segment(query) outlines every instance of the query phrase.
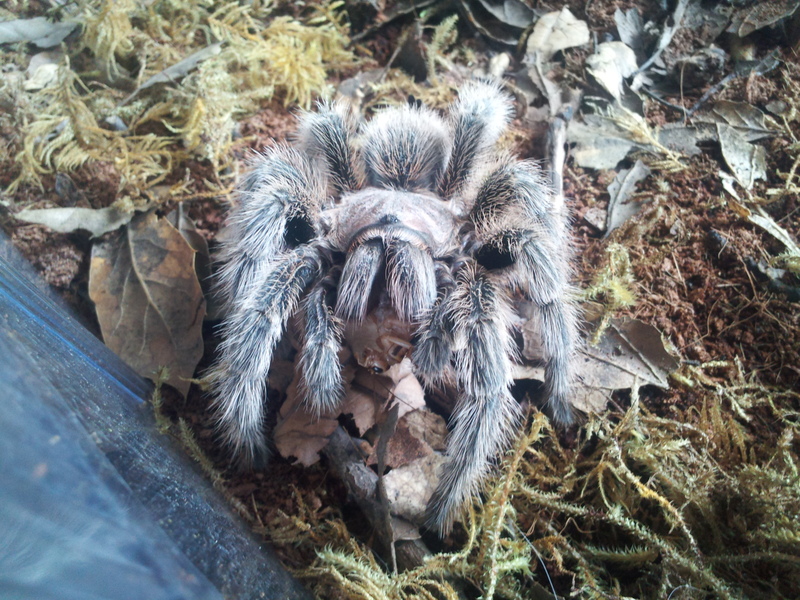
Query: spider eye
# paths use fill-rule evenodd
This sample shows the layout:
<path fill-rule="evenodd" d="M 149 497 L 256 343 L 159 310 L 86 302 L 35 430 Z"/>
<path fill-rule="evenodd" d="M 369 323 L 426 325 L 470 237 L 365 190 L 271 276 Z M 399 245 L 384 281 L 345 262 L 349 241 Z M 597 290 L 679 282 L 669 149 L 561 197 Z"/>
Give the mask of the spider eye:
<path fill-rule="evenodd" d="M 478 251 L 475 258 L 479 265 L 489 270 L 501 269 L 509 266 L 514 263 L 514 257 L 507 247 L 490 244 L 481 247 Z"/>
<path fill-rule="evenodd" d="M 309 220 L 301 215 L 288 218 L 284 234 L 284 238 L 285 242 L 289 247 L 294 248 L 307 243 L 313 239 L 316 233 Z"/>

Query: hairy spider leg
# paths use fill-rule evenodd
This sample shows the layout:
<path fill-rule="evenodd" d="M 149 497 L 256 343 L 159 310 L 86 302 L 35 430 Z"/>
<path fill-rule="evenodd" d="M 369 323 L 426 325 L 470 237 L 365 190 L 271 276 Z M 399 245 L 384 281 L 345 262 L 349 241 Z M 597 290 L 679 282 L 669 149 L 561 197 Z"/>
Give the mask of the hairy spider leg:
<path fill-rule="evenodd" d="M 502 166 L 488 176 L 480 188 L 471 217 L 484 244 L 477 254 L 478 262 L 490 268 L 534 304 L 543 343 L 545 366 L 545 388 L 548 408 L 553 419 L 558 425 L 570 425 L 574 418 L 569 396 L 572 377 L 572 359 L 577 340 L 576 317 L 569 284 L 569 245 L 566 234 L 567 220 L 562 207 L 551 206 L 547 186 L 538 168 L 532 163 L 521 162 Z"/>
<path fill-rule="evenodd" d="M 246 295 L 224 321 L 222 328 L 224 339 L 220 347 L 220 358 L 210 374 L 214 399 L 213 404 L 219 432 L 245 468 L 264 463 L 268 455 L 264 435 L 264 403 L 266 395 L 267 378 L 275 347 L 280 339 L 288 320 L 295 310 L 303 293 L 312 282 L 319 278 L 321 270 L 321 258 L 315 246 L 304 245 L 284 255 L 261 270 Z"/>
<path fill-rule="evenodd" d="M 414 347 L 412 355 L 412 360 L 416 368 L 416 374 L 429 386 L 434 385 L 442 380 L 446 371 L 450 366 L 453 353 L 453 325 L 449 311 L 449 301 L 456 284 L 449 265 L 437 261 L 436 266 L 436 278 L 438 293 L 436 301 L 432 308 L 427 312 L 415 334 Z"/>
<path fill-rule="evenodd" d="M 452 152 L 439 186 L 439 193 L 442 198 L 448 199 L 462 191 L 470 179 L 477 165 L 502 134 L 508 123 L 511 112 L 510 100 L 497 84 L 483 81 L 474 81 L 465 85 L 459 93 L 457 101 L 451 105 L 449 118 L 452 130 L 453 141 Z"/>
<path fill-rule="evenodd" d="M 234 307 L 257 279 L 257 275 L 287 247 L 295 246 L 313 236 L 312 219 L 324 197 L 324 188 L 320 180 L 313 172 L 308 160 L 293 148 L 278 146 L 253 159 L 252 169 L 245 179 L 238 197 L 239 204 L 232 212 L 228 221 L 227 236 L 222 245 L 220 256 L 221 267 L 217 279 L 217 290 L 228 305 Z"/>
<path fill-rule="evenodd" d="M 344 101 L 331 103 L 319 102 L 317 113 L 305 112 L 301 115 L 297 134 L 300 147 L 311 157 L 323 160 L 326 166 L 328 177 L 337 195 L 360 188 L 360 179 L 355 168 L 356 162 L 352 141 L 356 128 L 355 121 Z"/>
<path fill-rule="evenodd" d="M 333 278 L 327 277 L 314 286 L 301 304 L 304 320 L 304 343 L 300 352 L 299 364 L 300 370 L 300 389 L 309 405 L 317 414 L 335 408 L 340 402 L 344 393 L 340 362 L 338 356 L 342 341 L 342 323 L 333 313 L 329 301 L 335 290 Z"/>
<path fill-rule="evenodd" d="M 490 469 L 497 453 L 508 445 L 519 422 L 519 406 L 508 390 L 512 383 L 511 358 L 514 354 L 513 341 L 509 331 L 511 310 L 502 292 L 490 279 L 484 269 L 469 261 L 456 275 L 456 287 L 446 300 L 448 320 L 453 323 L 454 363 L 457 381 L 462 392 L 453 412 L 447 447 L 447 459 L 438 485 L 428 505 L 427 524 L 443 535 L 448 534 L 455 519 L 467 500 L 479 492 L 481 483 Z"/>
<path fill-rule="evenodd" d="M 373 284 L 383 263 L 384 253 L 383 242 L 379 239 L 370 239 L 355 247 L 348 255 L 341 275 L 335 310 L 336 316 L 345 321 L 362 322 L 367 313 L 369 299 Z"/>
<path fill-rule="evenodd" d="M 335 314 L 343 320 L 359 322 L 365 317 L 373 285 L 382 266 L 384 267 L 387 292 L 397 315 L 402 319 L 411 322 L 418 321 L 436 300 L 436 279 L 433 259 L 428 251 L 408 240 L 387 230 L 375 229 L 376 236 L 356 241 L 346 260 L 340 281 Z"/>
<path fill-rule="evenodd" d="M 449 131 L 447 126 L 437 114 L 425 107 L 404 106 L 386 109 L 375 116 L 364 128 L 362 154 L 368 185 L 388 189 L 421 190 L 436 191 L 450 153 Z"/>

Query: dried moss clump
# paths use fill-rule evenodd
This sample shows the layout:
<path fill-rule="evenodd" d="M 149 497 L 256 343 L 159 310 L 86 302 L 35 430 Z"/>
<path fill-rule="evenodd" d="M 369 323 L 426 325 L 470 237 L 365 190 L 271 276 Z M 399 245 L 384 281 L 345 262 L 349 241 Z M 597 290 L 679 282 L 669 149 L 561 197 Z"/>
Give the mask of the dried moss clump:
<path fill-rule="evenodd" d="M 22 85 L 3 87 L 3 100 L 16 105 L 16 127 L 22 131 L 19 147 L 8 150 L 19 166 L 18 175 L 7 191 L 13 193 L 21 183 L 41 184 L 41 175 L 60 171 L 69 172 L 91 161 L 111 162 L 120 174 L 120 194 L 149 201 L 144 191 L 169 177 L 183 178 L 187 158 L 209 161 L 213 167 L 213 179 L 191 185 L 205 185 L 204 193 L 225 193 L 231 186 L 231 155 L 238 121 L 252 114 L 277 93 L 286 105 L 310 106 L 314 98 L 331 93 L 330 74 L 357 64 L 336 3 L 315 11 L 305 23 L 283 16 L 273 16 L 268 6 L 161 0 L 152 3 L 82 0 L 64 9 L 83 24 L 81 39 L 70 44 L 52 83 L 37 91 L 24 91 Z M 2 55 L 6 64 L 18 58 L 26 64 L 26 56 Z M 87 47 L 91 54 L 80 52 Z"/>

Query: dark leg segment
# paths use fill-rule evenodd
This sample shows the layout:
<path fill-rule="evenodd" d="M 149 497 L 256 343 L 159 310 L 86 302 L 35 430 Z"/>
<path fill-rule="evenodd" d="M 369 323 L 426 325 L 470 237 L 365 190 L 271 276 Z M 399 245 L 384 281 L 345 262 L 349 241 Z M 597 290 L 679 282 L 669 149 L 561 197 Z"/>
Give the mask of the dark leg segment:
<path fill-rule="evenodd" d="M 375 116 L 365 128 L 362 152 L 368 184 L 377 187 L 395 189 L 436 191 L 450 152 L 449 131 L 439 116 L 428 109 L 405 106 L 401 108 L 388 109 Z"/>
<path fill-rule="evenodd" d="M 479 187 L 471 218 L 480 232 L 485 233 L 496 229 L 503 217 L 517 216 L 517 227 L 521 219 L 540 223 L 549 229 L 561 239 L 563 232 L 557 222 L 565 220 L 559 215 L 551 214 L 550 197 L 550 186 L 538 166 L 531 162 L 516 162 L 502 165 L 489 174 Z"/>
<path fill-rule="evenodd" d="M 484 154 L 498 139 L 508 123 L 511 108 L 509 100 L 496 85 L 484 82 L 473 82 L 464 86 L 460 92 L 458 100 L 451 107 L 451 121 L 453 129 L 453 150 L 439 188 L 440 197 L 448 199 L 459 192 L 469 180 L 475 167 Z"/>
<path fill-rule="evenodd" d="M 412 358 L 416 372 L 426 383 L 431 384 L 441 380 L 445 370 L 449 368 L 453 352 L 453 324 L 448 313 L 450 297 L 456 285 L 447 265 L 440 263 L 437 266 L 437 285 L 439 292 L 436 303 L 427 314 L 417 331 Z"/>
<path fill-rule="evenodd" d="M 567 426 L 573 423 L 574 417 L 570 394 L 573 377 L 572 364 L 573 354 L 577 338 L 576 319 L 572 303 L 557 300 L 539 307 L 542 337 L 545 354 L 545 371 L 544 375 L 548 409 L 555 423 L 561 426 Z"/>
<path fill-rule="evenodd" d="M 289 221 L 301 221 L 311 226 L 312 219 L 324 197 L 324 189 L 320 180 L 313 172 L 307 160 L 294 149 L 279 147 L 257 158 L 252 170 L 245 179 L 238 199 L 239 205 L 231 212 L 220 257 L 222 264 L 218 274 L 217 287 L 228 304 L 234 306 L 247 292 L 250 285 L 260 277 L 259 272 L 270 264 L 287 246 L 285 235 Z"/>
<path fill-rule="evenodd" d="M 372 239 L 358 246 L 349 254 L 341 275 L 335 313 L 341 320 L 359 322 L 363 320 L 366 315 L 373 283 L 383 263 L 384 246 L 380 240 Z"/>
<path fill-rule="evenodd" d="M 354 154 L 351 143 L 351 138 L 356 126 L 347 111 L 347 106 L 343 103 L 321 103 L 316 113 L 306 113 L 302 115 L 299 126 L 298 136 L 301 147 L 311 156 L 322 159 L 327 167 L 328 174 L 335 190 L 339 194 L 357 189 L 359 185 L 358 178 L 354 169 Z"/>

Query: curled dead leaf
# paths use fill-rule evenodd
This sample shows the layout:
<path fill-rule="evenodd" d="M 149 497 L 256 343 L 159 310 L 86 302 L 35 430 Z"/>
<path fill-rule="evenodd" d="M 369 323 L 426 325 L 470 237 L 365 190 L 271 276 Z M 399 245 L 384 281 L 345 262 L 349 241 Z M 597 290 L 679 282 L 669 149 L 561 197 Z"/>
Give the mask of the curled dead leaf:
<path fill-rule="evenodd" d="M 637 160 L 632 169 L 622 169 L 608 187 L 608 191 L 610 196 L 606 224 L 606 236 L 612 231 L 617 228 L 630 218 L 639 212 L 645 201 L 633 199 L 637 183 L 645 179 L 650 173 L 650 169 L 641 160 Z"/>
<path fill-rule="evenodd" d="M 567 137 L 569 142 L 576 144 L 572 154 L 575 161 L 579 166 L 596 169 L 614 169 L 638 144 L 631 139 L 627 133 L 615 125 L 610 119 L 595 115 L 584 115 L 584 124 L 574 120 L 568 124 Z"/>
<path fill-rule="evenodd" d="M 618 101 L 621 100 L 624 90 L 623 85 L 626 78 L 634 74 L 638 67 L 635 52 L 623 42 L 615 41 L 601 43 L 597 48 L 597 52 L 586 59 L 587 70 L 607 92 Z"/>
<path fill-rule="evenodd" d="M 766 151 L 764 147 L 749 143 L 744 135 L 739 132 L 735 127 L 721 123 L 717 123 L 717 129 L 719 141 L 724 159 L 739 183 L 746 189 L 751 189 L 756 179 L 766 180 Z"/>
<path fill-rule="evenodd" d="M 178 231 L 165 219 L 150 212 L 135 217 L 125 229 L 93 247 L 91 256 L 89 294 L 94 303 L 105 343 L 142 376 L 151 377 L 159 367 L 168 366 L 170 374 L 168 383 L 185 395 L 196 367 L 203 353 L 202 324 L 205 311 L 205 302 L 194 267 L 195 253 Z"/>
<path fill-rule="evenodd" d="M 393 433 L 387 443 L 385 455 L 385 465 L 393 469 L 410 463 L 438 451 L 444 451 L 446 445 L 447 427 L 444 419 L 426 408 L 422 408 L 408 413 L 398 420 Z M 368 458 L 368 464 L 377 464 L 377 448 Z"/>
<path fill-rule="evenodd" d="M 113 231 L 130 222 L 134 214 L 134 211 L 112 205 L 108 207 L 98 209 L 77 207 L 36 209 L 27 209 L 16 213 L 14 217 L 23 221 L 43 225 L 57 232 L 68 233 L 80 230 L 88 231 L 94 237 L 99 237 L 109 232 Z"/>
<path fill-rule="evenodd" d="M 635 319 L 613 319 L 596 346 L 583 346 L 575 359 L 574 368 L 578 378 L 573 393 L 573 405 L 582 412 L 603 412 L 613 391 L 629 389 L 637 386 L 652 385 L 662 388 L 669 387 L 669 375 L 678 368 L 680 362 L 666 350 L 660 333 L 655 327 Z M 533 308 L 523 301 L 517 308 L 523 320 L 521 327 L 523 339 L 522 357 L 537 364 L 543 358 L 538 328 L 531 319 Z M 543 368 L 524 365 L 516 367 L 514 379 L 533 379 L 541 381 L 543 376 Z"/>

